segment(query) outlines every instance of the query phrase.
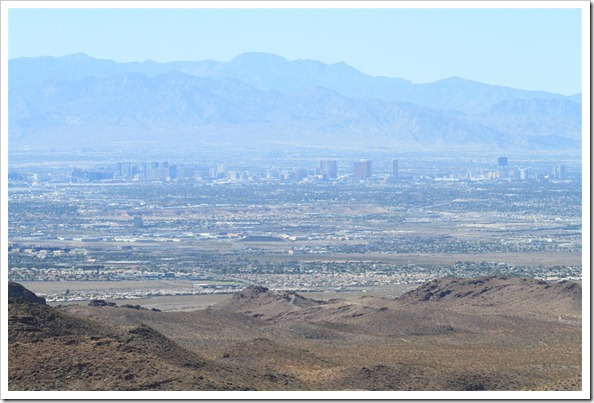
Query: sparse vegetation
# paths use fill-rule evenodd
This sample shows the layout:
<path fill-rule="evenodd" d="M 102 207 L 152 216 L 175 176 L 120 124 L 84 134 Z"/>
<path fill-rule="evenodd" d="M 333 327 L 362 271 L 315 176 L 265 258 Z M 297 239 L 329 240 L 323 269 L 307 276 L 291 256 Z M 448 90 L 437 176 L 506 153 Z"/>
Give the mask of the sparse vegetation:
<path fill-rule="evenodd" d="M 11 300 L 9 307 L 9 389 L 14 390 L 459 390 L 581 390 L 581 285 L 572 282 L 551 283 L 524 278 L 483 277 L 471 279 L 448 278 L 430 282 L 397 298 L 366 296 L 354 299 L 314 300 L 295 293 L 252 286 L 208 309 L 185 312 L 167 312 L 107 305 L 94 306 L 72 305 L 53 308 L 21 298 Z"/>

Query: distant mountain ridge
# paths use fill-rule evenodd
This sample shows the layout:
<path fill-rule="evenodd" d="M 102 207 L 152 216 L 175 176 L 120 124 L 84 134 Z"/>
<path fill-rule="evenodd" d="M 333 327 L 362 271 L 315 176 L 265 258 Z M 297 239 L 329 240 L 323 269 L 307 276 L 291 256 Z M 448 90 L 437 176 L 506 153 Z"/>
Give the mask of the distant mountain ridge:
<path fill-rule="evenodd" d="M 35 144 L 110 144 L 161 140 L 166 135 L 169 142 L 184 144 L 282 144 L 294 146 L 383 146 L 417 148 L 465 147 L 528 148 L 579 148 L 581 136 L 581 105 L 578 94 L 570 97 L 538 91 L 528 91 L 489 85 L 454 77 L 427 84 L 414 84 L 401 78 L 371 77 L 343 63 L 327 64 L 311 60 L 288 61 L 280 56 L 260 53 L 245 53 L 228 62 L 206 61 L 158 63 L 153 61 L 126 63 L 97 59 L 81 54 L 58 57 L 21 58 L 9 60 L 9 119 L 11 147 Z"/>

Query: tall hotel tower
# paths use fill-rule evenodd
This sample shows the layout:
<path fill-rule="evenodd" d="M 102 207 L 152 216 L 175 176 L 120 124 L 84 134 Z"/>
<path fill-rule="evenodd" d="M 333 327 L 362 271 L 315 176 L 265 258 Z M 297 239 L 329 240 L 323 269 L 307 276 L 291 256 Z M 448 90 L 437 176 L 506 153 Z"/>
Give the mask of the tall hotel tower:
<path fill-rule="evenodd" d="M 399 171 L 398 173 L 399 165 L 399 161 L 398 159 L 394 159 L 392 163 L 393 167 L 393 172 L 392 174 L 393 178 L 397 179 L 399 176 Z"/>
<path fill-rule="evenodd" d="M 329 179 L 336 179 L 337 177 L 337 164 L 336 160 L 321 160 L 320 163 L 320 172 L 323 176 L 328 178 Z"/>
<path fill-rule="evenodd" d="M 372 175 L 372 162 L 369 160 L 361 160 L 359 161 L 355 161 L 354 164 L 354 177 L 359 179 L 370 178 Z"/>

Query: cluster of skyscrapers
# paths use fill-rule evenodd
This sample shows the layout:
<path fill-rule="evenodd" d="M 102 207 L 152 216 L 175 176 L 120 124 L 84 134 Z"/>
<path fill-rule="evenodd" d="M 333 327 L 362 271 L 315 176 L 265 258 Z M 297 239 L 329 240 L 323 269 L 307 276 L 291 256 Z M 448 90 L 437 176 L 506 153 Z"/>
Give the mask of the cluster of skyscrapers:
<path fill-rule="evenodd" d="M 531 173 L 529 168 L 521 167 L 515 167 L 512 169 L 508 169 L 508 157 L 504 156 L 497 157 L 497 168 L 498 166 L 497 178 L 502 179 L 529 180 Z M 567 179 L 567 166 L 563 164 L 554 165 L 552 174 L 546 175 L 550 179 L 563 180 Z M 543 179 L 544 175 L 540 174 L 534 174 L 536 179 Z"/>
<path fill-rule="evenodd" d="M 338 179 L 338 168 L 337 161 L 332 159 L 324 159 L 319 161 L 318 169 L 296 168 L 289 170 L 282 170 L 268 169 L 260 174 L 234 170 L 227 170 L 222 164 L 215 167 L 180 166 L 166 162 L 145 162 L 137 164 L 118 162 L 113 171 L 103 171 L 75 170 L 72 176 L 80 180 L 122 179 L 127 180 L 162 180 L 225 179 L 235 180 L 246 179 L 260 179 L 301 180 L 310 176 L 318 176 L 324 180 Z M 367 179 L 372 177 L 372 161 L 363 159 L 353 162 L 352 177 L 356 179 Z M 398 160 L 393 160 L 393 177 L 398 179 Z"/>
<path fill-rule="evenodd" d="M 350 169 L 348 162 L 331 159 L 320 159 L 317 166 L 304 167 L 303 165 L 290 168 L 274 167 L 264 167 L 247 170 L 222 164 L 208 166 L 193 164 L 173 164 L 166 162 L 118 162 L 114 165 L 89 168 L 76 168 L 70 172 L 26 173 L 9 171 L 9 180 L 25 182 L 91 182 L 111 180 L 120 181 L 248 181 L 273 181 L 332 180 L 343 179 L 366 180 L 374 177 L 373 162 L 367 159 L 353 161 Z M 575 177 L 565 164 L 555 164 L 552 170 L 537 165 L 529 167 L 509 166 L 508 156 L 500 156 L 495 159 L 495 163 L 489 167 L 484 164 L 479 167 L 467 167 L 446 173 L 439 169 L 419 169 L 418 162 L 412 168 L 408 168 L 405 177 L 412 180 L 425 179 L 446 180 L 566 180 Z M 401 180 L 399 159 L 392 159 L 390 170 L 382 163 L 376 176 L 382 179 Z"/>
<path fill-rule="evenodd" d="M 366 179 L 372 177 L 372 161 L 370 160 L 363 159 L 353 162 L 353 177 L 357 179 Z M 320 172 L 325 178 L 326 176 L 330 179 L 334 179 L 337 178 L 337 162 L 334 160 L 321 160 L 320 163 Z M 398 160 L 396 159 L 392 161 L 393 167 L 392 177 L 398 178 Z"/>

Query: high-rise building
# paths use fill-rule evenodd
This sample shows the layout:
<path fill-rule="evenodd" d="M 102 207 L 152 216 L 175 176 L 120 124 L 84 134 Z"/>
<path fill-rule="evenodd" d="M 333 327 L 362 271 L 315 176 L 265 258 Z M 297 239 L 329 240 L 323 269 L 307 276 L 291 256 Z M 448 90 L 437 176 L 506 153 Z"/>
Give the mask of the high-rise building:
<path fill-rule="evenodd" d="M 366 178 L 370 178 L 372 175 L 372 161 L 368 160 L 362 160 L 358 161 L 355 161 L 353 167 L 354 167 L 353 174 L 355 178 L 363 179 Z"/>
<path fill-rule="evenodd" d="M 519 168 L 515 167 L 512 171 L 512 178 L 515 180 L 520 180 L 521 178 L 521 173 Z"/>
<path fill-rule="evenodd" d="M 393 172 L 392 174 L 393 178 L 398 178 L 399 176 L 399 171 L 398 173 L 399 167 L 399 161 L 398 159 L 394 159 L 392 162 L 393 168 Z"/>
<path fill-rule="evenodd" d="M 169 176 L 169 172 L 168 163 L 166 162 L 158 163 L 160 162 L 151 162 L 145 166 L 145 180 L 165 180 Z"/>
<path fill-rule="evenodd" d="M 330 179 L 336 179 L 337 177 L 337 164 L 336 160 L 321 160 L 320 163 L 320 174 L 324 177 Z"/>
<path fill-rule="evenodd" d="M 559 165 L 555 165 L 554 168 L 554 178 L 557 179 L 566 179 L 567 177 L 567 172 L 566 165 L 561 164 Z"/>
<path fill-rule="evenodd" d="M 169 170 L 168 168 L 170 180 L 173 180 L 177 179 L 177 165 L 173 164 L 171 165 L 169 165 Z"/>
<path fill-rule="evenodd" d="M 499 179 L 505 179 L 509 178 L 509 174 L 507 166 L 508 164 L 508 158 L 505 156 L 501 156 L 497 158 L 498 171 L 498 175 L 497 175 Z"/>
<path fill-rule="evenodd" d="M 206 179 L 210 177 L 210 168 L 208 167 L 199 167 L 194 169 L 194 178 L 197 179 L 202 179 L 202 180 Z"/>

